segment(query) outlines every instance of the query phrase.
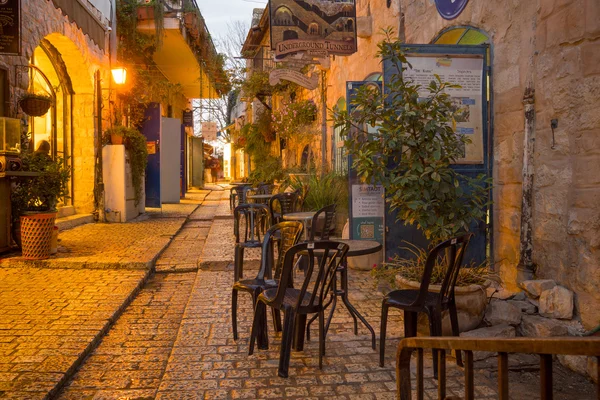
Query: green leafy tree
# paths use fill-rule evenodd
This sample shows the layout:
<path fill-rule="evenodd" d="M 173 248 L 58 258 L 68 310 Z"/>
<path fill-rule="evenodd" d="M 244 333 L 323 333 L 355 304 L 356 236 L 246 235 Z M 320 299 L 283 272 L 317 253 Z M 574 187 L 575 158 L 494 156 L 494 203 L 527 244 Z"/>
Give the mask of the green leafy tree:
<path fill-rule="evenodd" d="M 433 244 L 468 230 L 472 220 L 484 220 L 490 182 L 483 175 L 473 179 L 458 173 L 450 166 L 460 158 L 469 139 L 455 132 L 454 114 L 448 89 L 460 87 L 448 82 L 443 82 L 437 74 L 426 88 L 403 78 L 402 71 L 410 66 L 401 48 L 401 42 L 392 38 L 392 32 L 388 29 L 385 39 L 379 45 L 378 56 L 391 61 L 395 71 L 387 85 L 385 97 L 373 86 L 363 86 L 351 102 L 353 109 L 352 115 L 343 112 L 335 115 L 336 125 L 343 128 L 343 133 L 346 137 L 346 146 L 353 159 L 353 167 L 364 181 L 383 185 L 386 192 L 386 200 L 397 213 L 397 220 L 409 225 L 415 225 Z M 366 126 L 377 127 L 377 133 L 371 135 L 367 131 Z"/>

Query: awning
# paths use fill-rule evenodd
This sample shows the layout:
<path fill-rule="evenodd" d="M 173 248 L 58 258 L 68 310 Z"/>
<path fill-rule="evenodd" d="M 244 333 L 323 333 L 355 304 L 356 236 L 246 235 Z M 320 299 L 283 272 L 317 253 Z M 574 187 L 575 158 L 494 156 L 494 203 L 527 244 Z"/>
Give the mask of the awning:
<path fill-rule="evenodd" d="M 90 12 L 87 7 L 81 4 L 79 0 L 52 0 L 55 6 L 61 10 L 62 14 L 68 17 L 69 21 L 76 23 L 83 32 L 84 34 L 88 35 L 90 39 L 96 43 L 100 49 L 105 50 L 105 28 Z"/>

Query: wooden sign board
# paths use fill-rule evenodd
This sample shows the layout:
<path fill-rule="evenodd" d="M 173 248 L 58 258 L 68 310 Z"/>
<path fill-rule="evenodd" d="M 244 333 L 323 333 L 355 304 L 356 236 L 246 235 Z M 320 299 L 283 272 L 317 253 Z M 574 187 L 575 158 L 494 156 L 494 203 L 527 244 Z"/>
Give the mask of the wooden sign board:
<path fill-rule="evenodd" d="M 0 0 L 0 54 L 9 55 L 21 55 L 21 30 L 20 9 L 21 7 L 20 0 Z"/>

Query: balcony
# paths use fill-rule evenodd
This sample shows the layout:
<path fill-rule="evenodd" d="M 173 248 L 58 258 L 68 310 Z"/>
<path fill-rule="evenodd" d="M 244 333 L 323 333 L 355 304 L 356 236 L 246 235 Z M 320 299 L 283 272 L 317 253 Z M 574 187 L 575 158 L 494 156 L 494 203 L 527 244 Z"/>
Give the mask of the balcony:
<path fill-rule="evenodd" d="M 158 68 L 171 82 L 180 84 L 183 88 L 183 94 L 187 97 L 193 99 L 210 99 L 219 98 L 228 91 L 229 84 L 223 69 L 222 61 L 215 49 L 203 19 L 197 6 L 193 0 L 193 10 L 183 9 L 183 0 L 165 0 L 163 4 L 162 29 L 159 25 L 158 31 L 162 31 L 162 43 L 153 54 L 153 60 Z M 156 22 L 161 20 L 155 13 L 154 5 L 141 5 L 137 8 L 137 30 L 144 33 L 153 34 L 157 32 Z"/>

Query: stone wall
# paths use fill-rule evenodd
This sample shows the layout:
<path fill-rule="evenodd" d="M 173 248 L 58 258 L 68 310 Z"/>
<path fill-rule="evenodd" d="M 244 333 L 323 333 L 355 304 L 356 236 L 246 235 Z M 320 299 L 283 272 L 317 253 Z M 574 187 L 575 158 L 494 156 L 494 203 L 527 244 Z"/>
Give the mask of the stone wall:
<path fill-rule="evenodd" d="M 516 282 L 516 266 L 519 260 L 521 194 L 524 130 L 524 107 L 521 100 L 529 82 L 535 90 L 536 119 L 534 165 L 534 201 L 533 208 L 534 246 L 533 255 L 539 277 L 552 279 L 576 292 L 576 306 L 586 327 L 596 326 L 600 320 L 600 293 L 597 289 L 600 285 L 600 179 L 597 172 L 600 168 L 600 63 L 600 3 L 596 0 L 558 0 L 469 2 L 464 12 L 456 20 L 446 21 L 439 16 L 432 1 L 400 0 L 406 23 L 405 35 L 407 43 L 430 43 L 443 28 L 458 25 L 471 25 L 487 33 L 493 45 L 494 180 L 494 253 L 498 269 L 506 286 L 515 288 Z M 554 146 L 550 127 L 551 119 L 558 119 Z"/>
<path fill-rule="evenodd" d="M 94 184 L 94 158 L 96 150 L 95 146 L 97 135 L 95 118 L 94 74 L 99 68 L 106 83 L 110 77 L 108 54 L 100 48 L 73 23 L 56 8 L 50 0 L 29 0 L 21 2 L 22 12 L 22 56 L 0 56 L 0 67 L 9 70 L 10 104 L 11 117 L 20 117 L 17 102 L 18 97 L 27 89 L 28 82 L 26 70 L 19 68 L 19 79 L 15 80 L 15 66 L 28 64 L 35 49 L 43 39 L 47 39 L 59 52 L 65 64 L 75 93 L 73 97 L 73 118 L 72 122 L 74 129 L 73 157 L 74 205 L 78 212 L 88 213 L 94 210 L 93 198 Z"/>

